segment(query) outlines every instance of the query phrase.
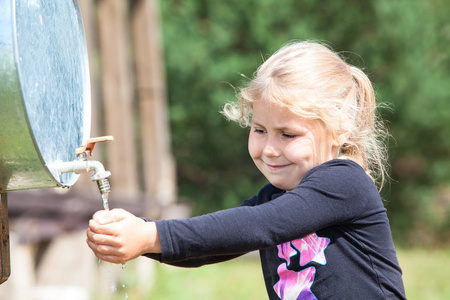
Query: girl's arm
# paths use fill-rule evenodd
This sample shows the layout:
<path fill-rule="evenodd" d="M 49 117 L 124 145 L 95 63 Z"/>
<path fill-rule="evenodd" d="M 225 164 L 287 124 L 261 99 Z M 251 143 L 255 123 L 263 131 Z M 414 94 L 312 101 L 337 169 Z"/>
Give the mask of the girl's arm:
<path fill-rule="evenodd" d="M 126 211 L 121 209 L 115 209 L 110 211 L 100 211 L 94 214 L 93 218 L 89 223 L 89 227 L 87 231 L 87 243 L 97 257 L 105 261 L 113 263 L 124 263 L 141 255 L 160 261 L 161 259 L 161 249 L 157 229 L 153 221 L 141 219 Z M 236 253 L 236 254 L 216 256 L 208 256 L 188 259 L 180 261 L 166 262 L 171 265 L 182 267 L 194 267 L 226 261 L 240 256 L 246 253 Z"/>

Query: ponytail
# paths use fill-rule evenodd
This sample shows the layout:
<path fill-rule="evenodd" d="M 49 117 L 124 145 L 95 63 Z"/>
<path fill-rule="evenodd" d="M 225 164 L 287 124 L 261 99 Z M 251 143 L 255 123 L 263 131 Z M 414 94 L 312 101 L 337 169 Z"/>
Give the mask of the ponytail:
<path fill-rule="evenodd" d="M 378 183 L 380 191 L 387 178 L 387 171 L 388 167 L 386 146 L 384 142 L 389 135 L 385 129 L 383 124 L 378 117 L 376 100 L 374 90 L 370 80 L 364 72 L 358 68 L 350 65 L 348 69 L 352 75 L 353 87 L 356 91 L 355 95 L 356 105 L 356 113 L 353 124 L 354 128 L 347 142 L 341 148 L 341 154 L 343 158 L 349 158 L 360 164 L 371 178 Z"/>

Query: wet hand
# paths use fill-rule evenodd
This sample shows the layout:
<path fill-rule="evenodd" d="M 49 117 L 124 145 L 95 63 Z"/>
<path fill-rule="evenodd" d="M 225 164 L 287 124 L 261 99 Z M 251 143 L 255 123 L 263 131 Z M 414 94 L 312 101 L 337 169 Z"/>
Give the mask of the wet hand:
<path fill-rule="evenodd" d="M 87 230 L 87 244 L 93 251 L 97 257 L 108 262 L 123 264 L 145 253 L 160 253 L 161 251 L 156 226 L 154 222 L 147 222 L 122 209 L 116 209 L 109 211 L 100 211 L 94 214 Z"/>

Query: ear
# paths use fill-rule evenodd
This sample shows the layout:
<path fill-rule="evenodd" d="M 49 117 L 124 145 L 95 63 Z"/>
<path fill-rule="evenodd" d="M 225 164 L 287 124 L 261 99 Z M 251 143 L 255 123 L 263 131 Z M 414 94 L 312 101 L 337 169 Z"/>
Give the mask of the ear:
<path fill-rule="evenodd" d="M 336 137 L 334 146 L 340 147 L 348 140 L 350 135 L 350 131 L 346 130 L 339 130 L 337 131 L 337 135 Z"/>
<path fill-rule="evenodd" d="M 335 146 L 339 147 L 339 148 L 348 140 L 350 136 L 350 131 L 347 129 L 352 127 L 349 125 L 353 123 L 353 119 L 349 114 L 345 114 L 341 116 L 339 123 L 339 128 L 336 133 L 337 135 L 335 140 L 336 144 Z"/>

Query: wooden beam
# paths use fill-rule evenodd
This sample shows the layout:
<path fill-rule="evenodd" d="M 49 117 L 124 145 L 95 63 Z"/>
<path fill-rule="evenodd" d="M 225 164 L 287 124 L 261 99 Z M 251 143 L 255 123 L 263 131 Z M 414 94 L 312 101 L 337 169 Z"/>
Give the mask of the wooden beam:
<path fill-rule="evenodd" d="M 4 282 L 9 278 L 10 274 L 10 257 L 9 234 L 9 223 L 8 219 L 7 196 L 7 192 L 0 192 L 0 215 L 1 233 L 1 237 L 0 254 L 1 262 L 0 284 Z"/>
<path fill-rule="evenodd" d="M 164 204 L 174 203 L 176 195 L 176 180 L 174 159 L 171 154 L 170 139 L 170 132 L 167 111 L 167 97 L 165 81 L 164 62 L 162 51 L 157 0 L 140 0 L 135 2 L 132 18 L 136 65 L 136 76 L 140 118 L 144 178 L 146 194 L 156 198 L 159 203 Z"/>
<path fill-rule="evenodd" d="M 105 145 L 107 149 L 107 159 L 106 168 L 110 170 L 112 174 L 110 179 L 112 190 L 111 196 L 127 194 L 131 200 L 137 195 L 139 188 L 133 118 L 134 113 L 133 104 L 132 74 L 130 65 L 128 47 L 129 49 L 127 14 L 127 1 L 119 0 L 99 0 L 98 5 L 98 25 L 101 59 L 101 72 L 103 107 L 105 122 L 104 134 L 114 136 L 115 142 Z"/>

